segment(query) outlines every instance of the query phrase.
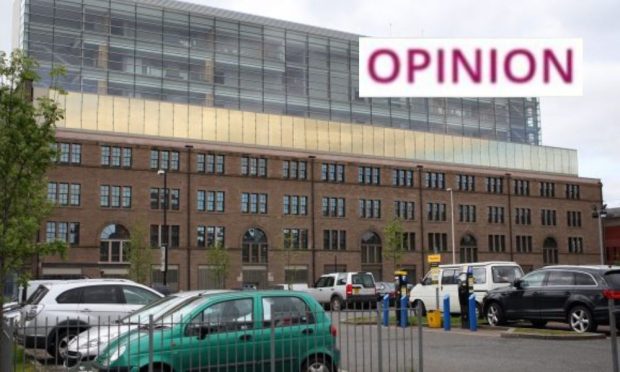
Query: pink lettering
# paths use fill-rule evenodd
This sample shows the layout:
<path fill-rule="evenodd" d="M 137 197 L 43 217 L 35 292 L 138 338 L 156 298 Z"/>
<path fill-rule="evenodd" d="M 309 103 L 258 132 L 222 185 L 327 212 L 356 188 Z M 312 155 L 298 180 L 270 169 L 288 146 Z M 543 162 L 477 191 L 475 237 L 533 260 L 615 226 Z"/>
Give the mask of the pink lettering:
<path fill-rule="evenodd" d="M 534 56 L 528 50 L 522 49 L 514 49 L 509 52 L 506 56 L 504 60 L 504 73 L 507 78 L 511 81 L 515 83 L 525 83 L 532 79 L 533 75 L 534 76 L 536 64 Z M 528 69 L 527 73 L 522 77 L 515 76 L 512 70 L 512 59 L 517 56 L 523 56 L 527 59 L 528 63 Z"/>
<path fill-rule="evenodd" d="M 415 70 L 423 70 L 429 66 L 430 62 L 430 56 L 426 50 L 418 49 L 408 49 L 408 80 L 411 84 L 415 82 Z M 416 63 L 416 55 L 422 57 L 422 63 Z"/>
<path fill-rule="evenodd" d="M 476 48 L 475 53 L 475 68 L 473 68 L 467 60 L 464 54 L 459 50 L 457 49 L 452 51 L 452 57 L 453 61 L 452 66 L 452 81 L 457 84 L 459 80 L 459 65 L 461 65 L 467 73 L 473 82 L 480 83 L 482 78 L 481 50 Z"/>
<path fill-rule="evenodd" d="M 395 80 L 398 75 L 400 71 L 400 61 L 397 54 L 393 50 L 387 49 L 378 49 L 372 53 L 369 59 L 368 66 L 369 73 L 373 80 L 380 83 L 389 83 Z M 391 73 L 385 77 L 379 76 L 376 70 L 375 64 L 377 59 L 382 56 L 387 56 L 391 59 L 391 63 L 392 69 Z"/>
<path fill-rule="evenodd" d="M 566 52 L 566 58 L 565 69 L 563 70 L 558 60 L 552 50 L 548 49 L 543 49 L 543 79 L 545 83 L 549 83 L 550 79 L 550 64 L 553 64 L 557 72 L 565 83 L 572 83 L 573 79 L 572 72 L 573 74 L 573 56 L 572 49 L 568 49 Z"/>

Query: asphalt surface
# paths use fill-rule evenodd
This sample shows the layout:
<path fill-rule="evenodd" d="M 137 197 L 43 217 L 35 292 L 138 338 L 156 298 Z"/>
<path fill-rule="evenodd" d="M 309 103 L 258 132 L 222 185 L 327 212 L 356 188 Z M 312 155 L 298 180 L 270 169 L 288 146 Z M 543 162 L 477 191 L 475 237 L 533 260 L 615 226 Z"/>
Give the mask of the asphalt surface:
<path fill-rule="evenodd" d="M 496 328 L 484 327 L 475 332 L 458 328 L 447 332 L 442 329 L 423 329 L 423 370 L 444 372 L 459 371 L 500 371 L 505 372 L 542 371 L 549 372 L 588 371 L 612 371 L 611 343 L 609 338 L 594 340 L 555 340 L 509 339 L 499 337 L 502 331 Z M 355 371 L 408 371 L 419 371 L 418 347 L 418 327 L 403 328 L 391 327 L 381 329 L 381 352 L 378 347 L 378 326 L 368 326 L 339 324 L 339 344 L 342 354 L 342 369 L 348 372 Z M 334 314 L 334 322 L 341 323 L 352 314 L 345 314 L 340 316 Z M 562 326 L 550 325 L 555 328 L 562 328 Z"/>

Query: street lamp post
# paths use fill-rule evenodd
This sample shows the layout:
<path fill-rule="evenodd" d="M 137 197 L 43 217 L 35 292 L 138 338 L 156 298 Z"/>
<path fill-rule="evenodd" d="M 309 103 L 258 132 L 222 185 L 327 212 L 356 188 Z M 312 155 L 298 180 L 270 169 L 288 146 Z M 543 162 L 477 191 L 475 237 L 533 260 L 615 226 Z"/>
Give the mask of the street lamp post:
<path fill-rule="evenodd" d="M 159 169 L 157 173 L 159 175 L 163 175 L 164 183 L 164 189 L 163 193 L 164 197 L 163 208 L 163 224 L 160 236 L 162 237 L 161 242 L 161 247 L 163 251 L 163 264 L 160 271 L 163 271 L 163 286 L 166 287 L 167 285 L 168 259 L 168 237 L 169 233 L 167 230 L 167 213 L 169 198 L 167 187 L 167 171 L 163 169 Z M 163 237 L 166 237 L 165 242 Z"/>
<path fill-rule="evenodd" d="M 455 264 L 455 234 L 454 213 L 454 208 L 453 189 L 449 188 L 445 190 L 450 193 L 450 202 L 451 224 L 451 233 L 452 253 L 452 263 Z"/>
<path fill-rule="evenodd" d="M 596 205 L 593 206 L 593 210 L 592 215 L 593 218 L 597 218 L 598 222 L 599 242 L 600 255 L 601 265 L 605 265 L 604 253 L 603 234 L 602 219 L 607 216 L 606 204 L 602 204 L 600 207 Z"/>

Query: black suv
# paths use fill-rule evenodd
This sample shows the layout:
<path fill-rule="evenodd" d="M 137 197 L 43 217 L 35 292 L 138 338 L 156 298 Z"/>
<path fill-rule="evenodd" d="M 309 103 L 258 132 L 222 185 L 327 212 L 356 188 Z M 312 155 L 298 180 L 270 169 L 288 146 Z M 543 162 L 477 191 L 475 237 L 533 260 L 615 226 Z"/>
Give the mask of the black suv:
<path fill-rule="evenodd" d="M 599 324 L 609 324 L 608 302 L 607 297 L 616 298 L 620 291 L 620 267 L 602 266 L 560 266 L 550 266 L 531 272 L 522 278 L 515 281 L 511 286 L 490 291 L 484 301 L 483 307 L 488 323 L 493 326 L 501 325 L 510 320 L 529 320 L 537 327 L 544 327 L 548 321 L 559 321 L 568 323 L 573 331 L 580 332 L 594 332 Z M 620 306 L 620 301 L 615 302 Z"/>

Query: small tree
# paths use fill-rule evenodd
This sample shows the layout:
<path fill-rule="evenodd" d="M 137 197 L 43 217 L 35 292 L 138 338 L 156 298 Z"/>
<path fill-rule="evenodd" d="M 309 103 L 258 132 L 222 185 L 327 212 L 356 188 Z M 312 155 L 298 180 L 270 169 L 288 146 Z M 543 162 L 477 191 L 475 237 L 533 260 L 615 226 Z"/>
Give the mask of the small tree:
<path fill-rule="evenodd" d="M 145 225 L 141 223 L 135 223 L 131 229 L 131 235 L 129 243 L 129 258 L 130 268 L 129 275 L 130 279 L 138 283 L 147 284 L 149 280 L 152 260 L 152 255 L 150 247 L 147 241 L 147 235 Z"/>
<path fill-rule="evenodd" d="M 403 244 L 403 229 L 401 221 L 399 218 L 395 218 L 387 224 L 384 228 L 385 244 L 383 248 L 383 254 L 385 258 L 393 262 L 395 271 L 398 267 L 398 263 L 401 259 L 404 253 Z"/>
<path fill-rule="evenodd" d="M 38 98 L 33 102 L 30 88 L 31 82 L 39 79 L 36 70 L 39 64 L 16 49 L 8 58 L 5 52 L 0 52 L 0 294 L 4 293 L 4 287 L 9 275 L 15 273 L 24 281 L 30 273 L 25 269 L 34 255 L 63 254 L 67 243 L 59 241 L 36 243 L 35 237 L 43 221 L 51 212 L 53 206 L 47 199 L 46 191 L 47 187 L 46 172 L 53 163 L 55 152 L 55 123 L 63 117 L 63 112 L 54 100 L 47 97 Z M 53 80 L 63 73 L 63 69 L 52 69 L 51 76 Z M 3 318 L 4 297 L 0 296 L 0 319 Z"/>
<path fill-rule="evenodd" d="M 216 282 L 217 288 L 224 288 L 226 279 L 227 278 L 230 266 L 230 261 L 229 254 L 227 250 L 220 241 L 208 247 L 207 251 L 207 255 L 209 268 L 213 272 L 213 276 Z"/>

